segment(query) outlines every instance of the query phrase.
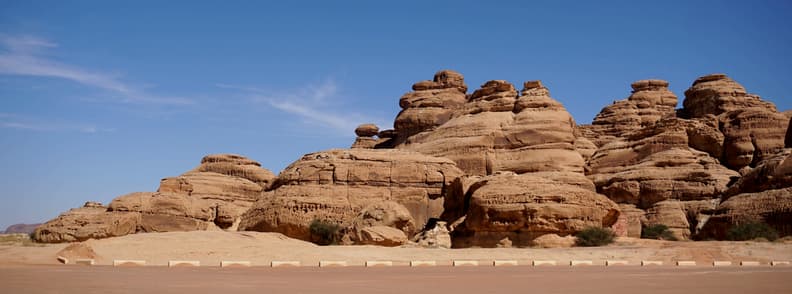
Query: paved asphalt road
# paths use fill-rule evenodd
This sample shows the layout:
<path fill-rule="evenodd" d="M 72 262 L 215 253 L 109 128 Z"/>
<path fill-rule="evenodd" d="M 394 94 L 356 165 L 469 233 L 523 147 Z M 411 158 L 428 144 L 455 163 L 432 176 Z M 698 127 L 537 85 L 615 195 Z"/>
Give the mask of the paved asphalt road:
<path fill-rule="evenodd" d="M 342 268 L 268 268 L 264 267 L 236 268 L 203 267 L 195 268 L 82 266 L 67 265 L 27 266 L 0 266 L 0 293 L 325 293 L 455 293 L 584 293 L 588 294 L 649 293 L 718 293 L 792 293 L 792 267 L 733 267 L 717 268 L 703 266 L 684 268 L 670 266 L 656 267 L 621 266 L 615 267 L 592 266 L 584 267 L 553 266 L 549 267 L 450 267 L 444 266 L 419 268 L 401 267 L 379 268 L 350 267 Z"/>

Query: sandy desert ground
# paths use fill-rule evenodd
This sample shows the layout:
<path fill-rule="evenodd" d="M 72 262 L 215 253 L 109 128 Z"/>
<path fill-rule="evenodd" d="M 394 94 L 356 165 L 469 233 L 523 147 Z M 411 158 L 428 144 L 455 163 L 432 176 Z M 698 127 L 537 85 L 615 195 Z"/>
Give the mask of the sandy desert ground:
<path fill-rule="evenodd" d="M 199 260 L 203 266 L 217 265 L 224 260 L 248 260 L 254 265 L 269 265 L 272 260 L 298 260 L 304 265 L 317 265 L 320 260 L 345 260 L 351 265 L 362 265 L 369 260 L 391 260 L 396 265 L 406 265 L 412 260 L 435 260 L 440 265 L 450 265 L 453 260 L 477 260 L 481 262 L 503 259 L 517 260 L 522 264 L 528 264 L 533 260 L 557 260 L 564 263 L 574 259 L 592 260 L 596 263 L 602 263 L 606 260 L 626 260 L 636 265 L 642 260 L 659 260 L 670 263 L 680 260 L 693 260 L 705 265 L 715 260 L 739 262 L 744 260 L 766 262 L 773 260 L 792 260 L 792 242 L 724 242 L 718 241 L 696 242 L 677 242 L 622 238 L 612 245 L 604 247 L 542 249 L 538 248 L 496 248 L 434 249 L 398 247 L 356 246 L 318 246 L 308 242 L 292 239 L 276 233 L 206 231 L 161 233 L 137 234 L 114 238 L 86 241 L 81 243 L 92 249 L 93 253 L 82 250 L 63 250 L 68 244 L 27 245 L 17 244 L 0 245 L 0 265 L 35 264 L 39 265 L 58 264 L 56 256 L 60 255 L 71 259 L 80 258 L 94 258 L 99 265 L 110 265 L 114 259 L 144 260 L 150 265 L 167 265 L 169 260 Z"/>
<path fill-rule="evenodd" d="M 245 293 L 419 293 L 502 293 L 509 292 L 570 293 L 582 292 L 593 293 L 785 293 L 792 292 L 792 266 L 726 267 L 711 267 L 712 260 L 740 261 L 747 260 L 766 263 L 772 260 L 792 260 L 792 244 L 781 242 L 672 242 L 623 238 L 608 247 L 553 249 L 523 248 L 501 249 L 477 248 L 461 249 L 387 248 L 372 246 L 319 246 L 273 233 L 196 231 L 129 235 L 124 237 L 87 241 L 78 247 L 66 244 L 7 243 L 0 245 L 0 293 L 210 293 L 224 292 Z M 523 266 L 509 267 L 450 267 L 452 260 L 477 260 L 486 264 L 498 259 L 515 259 L 525 266 L 533 260 L 557 260 L 561 265 L 542 267 Z M 436 260 L 438 267 L 408 267 L 366 268 L 361 266 L 368 260 L 391 260 L 396 265 L 408 265 L 410 260 Z M 629 260 L 630 266 L 594 266 L 572 267 L 564 264 L 573 259 L 587 259 L 601 265 L 606 260 Z M 95 258 L 98 266 L 61 265 L 55 257 L 59 255 L 73 258 Z M 147 260 L 148 267 L 110 267 L 114 259 Z M 243 268 L 222 268 L 218 266 L 221 260 L 250 260 L 255 267 Z M 298 260 L 305 266 L 297 268 L 272 268 L 265 266 L 274 260 Z M 202 267 L 166 268 L 168 260 L 199 260 Z M 320 260 L 346 260 L 352 266 L 342 268 L 321 268 L 316 266 Z M 677 267 L 670 264 L 677 260 L 695 260 L 700 265 L 693 267 Z M 650 267 L 637 266 L 641 260 L 663 260 L 667 265 Z"/>
<path fill-rule="evenodd" d="M 792 288 L 792 267 L 778 268 L 727 268 L 697 267 L 690 268 L 656 267 L 652 268 L 640 267 L 488 267 L 466 268 L 440 267 L 412 268 L 408 267 L 374 268 L 351 267 L 343 268 L 273 268 L 259 267 L 230 269 L 217 267 L 183 268 L 150 267 L 124 268 L 104 266 L 92 267 L 47 265 L 43 266 L 0 266 L 0 284 L 4 293 L 304 293 L 544 293 L 591 293 L 624 294 L 641 293 L 700 293 L 704 294 L 757 293 L 789 293 Z"/>

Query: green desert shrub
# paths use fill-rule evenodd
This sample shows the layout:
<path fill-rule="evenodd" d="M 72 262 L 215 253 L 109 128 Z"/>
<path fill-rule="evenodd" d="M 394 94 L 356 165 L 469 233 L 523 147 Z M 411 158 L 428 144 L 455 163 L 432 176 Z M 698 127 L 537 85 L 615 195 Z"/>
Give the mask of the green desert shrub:
<path fill-rule="evenodd" d="M 607 228 L 593 227 L 588 227 L 579 232 L 576 236 L 576 245 L 579 246 L 591 247 L 596 246 L 602 246 L 607 245 L 613 242 L 615 238 L 615 235 L 613 231 Z"/>
<path fill-rule="evenodd" d="M 669 229 L 668 226 L 661 224 L 656 224 L 654 225 L 650 225 L 643 228 L 641 234 L 641 238 L 646 239 L 653 239 L 662 240 L 677 241 L 677 239 Z"/>
<path fill-rule="evenodd" d="M 748 222 L 747 223 L 743 223 L 732 226 L 727 232 L 726 236 L 727 240 L 738 241 L 755 240 L 753 239 L 762 238 L 771 241 L 778 239 L 778 235 L 777 231 L 764 222 Z"/>
<path fill-rule="evenodd" d="M 339 225 L 333 222 L 316 219 L 314 219 L 310 224 L 309 228 L 311 236 L 312 242 L 321 245 L 333 245 L 338 243 L 338 233 L 340 229 Z"/>

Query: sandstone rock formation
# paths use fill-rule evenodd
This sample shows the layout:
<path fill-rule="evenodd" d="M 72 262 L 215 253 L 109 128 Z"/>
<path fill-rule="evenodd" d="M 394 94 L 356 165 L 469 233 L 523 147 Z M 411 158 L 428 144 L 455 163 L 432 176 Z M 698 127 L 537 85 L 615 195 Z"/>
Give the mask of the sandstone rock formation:
<path fill-rule="evenodd" d="M 691 230 L 684 204 L 677 200 L 667 200 L 656 203 L 646 210 L 646 219 L 645 226 L 660 225 L 666 225 L 677 239 L 683 240 L 688 239 L 691 235 Z"/>
<path fill-rule="evenodd" d="M 668 82 L 661 80 L 642 80 L 632 83 L 632 93 L 627 99 L 618 101 L 602 109 L 600 113 L 594 118 L 591 125 L 580 126 L 584 136 L 591 139 L 598 146 L 602 146 L 633 131 L 648 127 L 665 117 L 673 117 L 678 100 L 676 95 L 668 89 Z"/>
<path fill-rule="evenodd" d="M 468 190 L 469 206 L 465 222 L 455 230 L 454 247 L 480 246 L 485 247 L 496 247 L 499 241 L 507 237 L 517 246 L 530 246 L 535 238 L 547 234 L 556 234 L 562 236 L 572 235 L 586 227 L 609 227 L 615 223 L 619 215 L 618 206 L 609 199 L 590 190 L 530 174 L 519 175 L 506 173 L 484 177 Z"/>
<path fill-rule="evenodd" d="M 379 127 L 373 124 L 362 124 L 355 129 L 355 133 L 357 137 L 355 141 L 351 147 L 356 149 L 360 148 L 365 149 L 371 149 L 375 148 L 377 144 L 378 144 L 385 140 L 373 138 L 379 134 Z"/>
<path fill-rule="evenodd" d="M 315 219 L 337 223 L 348 234 L 357 235 L 349 239 L 356 243 L 367 243 L 361 233 L 368 226 L 390 226 L 403 231 L 407 237 L 412 237 L 430 218 L 439 218 L 444 210 L 444 200 L 448 195 L 451 183 L 463 174 L 449 159 L 432 157 L 418 153 L 398 150 L 337 149 L 308 154 L 285 169 L 281 174 L 274 189 L 269 192 L 244 215 L 240 229 L 283 233 L 288 236 L 304 240 L 311 240 L 309 225 Z M 393 201 L 386 210 L 376 206 L 386 201 Z M 408 215 L 399 211 L 408 211 Z M 365 223 L 370 220 L 378 221 Z"/>
<path fill-rule="evenodd" d="M 43 242 L 67 242 L 118 236 L 139 232 L 189 231 L 194 230 L 223 229 L 236 230 L 241 215 L 259 198 L 260 194 L 274 182 L 274 174 L 260 167 L 259 163 L 238 155 L 226 154 L 205 156 L 198 167 L 180 176 L 163 179 L 157 192 L 141 192 L 126 194 L 115 199 L 106 207 L 94 202 L 87 202 L 85 207 L 69 211 L 39 227 L 34 234 L 35 240 Z"/>
<path fill-rule="evenodd" d="M 599 191 L 618 203 L 633 204 L 644 210 L 658 202 L 670 199 L 686 201 L 718 198 L 730 182 L 738 178 L 739 174 L 720 165 L 717 159 L 710 157 L 709 153 L 699 150 L 707 150 L 717 154 L 720 138 L 719 133 L 706 124 L 695 121 L 671 118 L 659 121 L 653 126 L 632 133 L 626 138 L 603 146 L 597 151 L 589 162 L 590 174 Z"/>
<path fill-rule="evenodd" d="M 413 84 L 412 91 L 401 97 L 399 104 L 402 110 L 398 115 L 394 123 L 394 127 L 398 137 L 397 141 L 422 131 L 441 125 L 450 119 L 454 109 L 465 103 L 467 87 L 461 74 L 447 69 L 436 73 L 432 81 L 423 81 Z"/>
<path fill-rule="evenodd" d="M 752 169 L 745 174 L 729 188 L 724 195 L 724 200 L 734 195 L 742 193 L 751 193 L 788 187 L 792 186 L 792 149 L 784 149 L 760 163 L 758 166 Z"/>
<path fill-rule="evenodd" d="M 536 238 L 532 241 L 532 246 L 542 248 L 567 248 L 572 247 L 576 244 L 576 239 L 574 236 L 568 235 L 564 237 L 554 234 L 546 234 L 540 236 Z"/>
<path fill-rule="evenodd" d="M 729 228 L 737 224 L 752 222 L 763 222 L 768 224 L 776 230 L 780 236 L 787 236 L 792 235 L 792 186 L 787 188 L 768 190 L 760 192 L 739 194 L 730 198 L 719 205 L 717 209 L 713 215 L 703 227 L 701 234 L 705 238 L 724 239 Z"/>
<path fill-rule="evenodd" d="M 84 207 L 72 209 L 66 212 L 38 227 L 34 232 L 33 238 L 38 242 L 51 243 L 83 241 L 90 239 L 96 239 L 120 236 L 135 233 L 141 217 L 138 213 L 124 212 L 108 212 L 107 207 L 101 206 L 97 207 L 87 203 Z"/>
<path fill-rule="evenodd" d="M 725 138 L 721 160 L 723 164 L 733 169 L 738 170 L 746 166 L 754 166 L 770 155 L 774 154 L 784 147 L 784 138 L 789 121 L 787 117 L 779 112 L 772 103 L 762 100 L 759 96 L 748 94 L 743 86 L 725 75 L 721 74 L 712 74 L 698 78 L 685 93 L 684 107 L 680 112 L 684 118 L 702 118 L 714 116 L 718 123 Z"/>
<path fill-rule="evenodd" d="M 410 136 L 403 144 L 398 144 L 395 148 L 410 150 L 451 159 L 468 175 L 488 175 L 500 171 L 511 171 L 521 173 L 542 171 L 582 173 L 584 164 L 583 156 L 576 149 L 576 124 L 564 107 L 549 96 L 549 92 L 538 81 L 526 82 L 519 97 L 511 84 L 504 81 L 489 81 L 471 95 L 469 101 L 456 112 L 453 118 L 436 128 Z"/>
<path fill-rule="evenodd" d="M 785 149 L 762 162 L 755 168 L 750 170 L 733 185 L 724 195 L 724 201 L 717 208 L 714 213 L 702 227 L 702 237 L 707 238 L 723 239 L 728 229 L 737 224 L 749 222 L 765 222 L 777 230 L 781 236 L 792 235 L 792 149 Z"/>

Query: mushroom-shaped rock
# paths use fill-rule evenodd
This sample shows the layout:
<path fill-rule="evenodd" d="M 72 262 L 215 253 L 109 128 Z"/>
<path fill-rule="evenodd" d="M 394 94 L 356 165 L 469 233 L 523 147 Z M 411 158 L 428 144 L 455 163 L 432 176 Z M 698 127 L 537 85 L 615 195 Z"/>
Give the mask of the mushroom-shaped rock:
<path fill-rule="evenodd" d="M 378 135 L 379 131 L 379 127 L 374 124 L 360 124 L 355 130 L 355 134 L 359 137 L 372 137 Z"/>

